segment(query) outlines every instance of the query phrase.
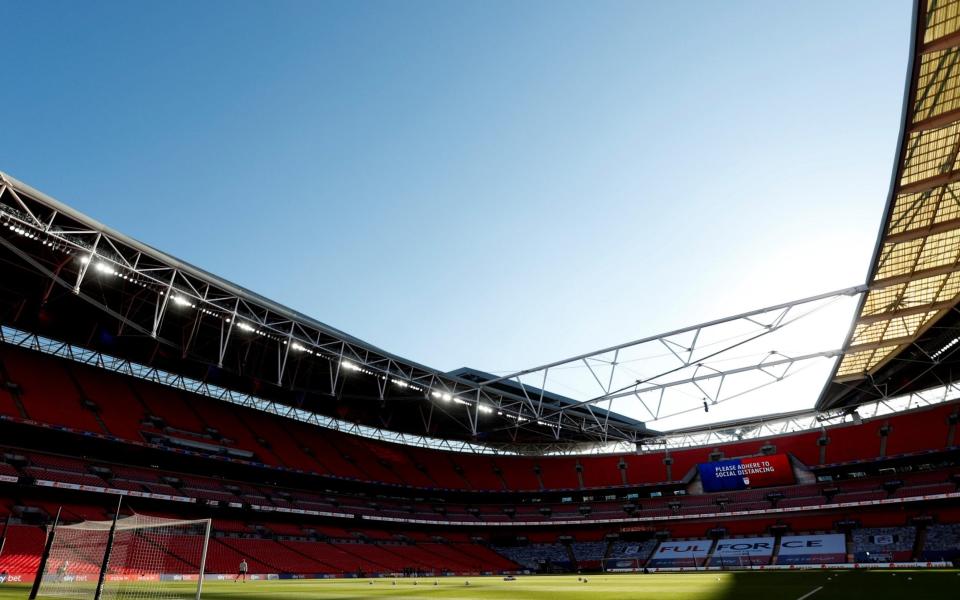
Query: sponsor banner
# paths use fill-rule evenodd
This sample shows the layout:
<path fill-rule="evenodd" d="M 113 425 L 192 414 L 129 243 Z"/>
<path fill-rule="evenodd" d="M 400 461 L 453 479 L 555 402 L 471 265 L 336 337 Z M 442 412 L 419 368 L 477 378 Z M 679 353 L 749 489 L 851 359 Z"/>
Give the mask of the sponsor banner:
<path fill-rule="evenodd" d="M 48 572 L 44 574 L 45 581 L 56 581 L 72 583 L 75 582 L 96 582 L 98 578 L 94 575 L 80 574 L 66 574 L 62 578 Z"/>
<path fill-rule="evenodd" d="M 606 570 L 610 571 L 627 570 L 632 570 L 643 565 L 639 564 L 643 559 L 636 558 L 632 559 L 626 558 L 621 558 L 619 559 L 611 559 L 606 561 Z"/>
<path fill-rule="evenodd" d="M 106 574 L 105 579 L 112 582 L 143 581 L 160 581 L 163 577 L 159 574 L 139 574 L 135 575 L 131 574 Z"/>
<path fill-rule="evenodd" d="M 651 565 L 660 566 L 692 566 L 702 563 L 708 554 L 712 543 L 711 540 L 701 540 L 676 541 L 668 540 L 660 543 L 651 558 Z"/>
<path fill-rule="evenodd" d="M 204 580 L 221 581 L 232 581 L 237 578 L 237 574 L 208 574 L 210 573 L 204 575 Z M 246 579 L 250 581 L 254 581 L 272 579 L 278 579 L 280 574 L 252 574 L 248 573 Z"/>
<path fill-rule="evenodd" d="M 872 563 L 880 562 L 884 563 L 908 560 L 912 557 L 912 551 L 907 550 L 905 551 L 886 551 L 880 552 L 870 551 L 872 552 L 863 551 L 854 553 L 854 558 L 857 562 Z"/>
<path fill-rule="evenodd" d="M 778 565 L 798 565 L 809 564 L 832 563 L 839 563 L 846 560 L 846 553 L 840 553 L 830 554 L 824 553 L 813 555 L 800 555 L 778 556 L 777 561 Z"/>
<path fill-rule="evenodd" d="M 804 555 L 825 554 L 846 553 L 845 535 L 841 534 L 820 534 L 813 535 L 782 536 L 781 541 L 779 556 L 790 555 Z"/>
<path fill-rule="evenodd" d="M 718 541 L 711 562 L 712 566 L 736 566 L 769 563 L 775 544 L 775 537 L 756 537 L 754 538 L 724 539 Z"/>
<path fill-rule="evenodd" d="M 698 470 L 704 491 L 711 492 L 790 484 L 794 483 L 794 477 L 789 458 L 783 454 L 776 454 L 767 456 L 729 460 L 698 464 Z"/>
<path fill-rule="evenodd" d="M 97 486 L 85 485 L 55 481 L 38 479 L 34 481 L 34 485 L 45 487 L 102 493 L 113 495 L 119 495 L 132 496 L 188 503 L 195 503 L 197 499 L 188 497 L 116 489 Z M 13 478 L 15 482 L 18 478 Z"/>
<path fill-rule="evenodd" d="M 946 499 L 960 499 L 960 492 L 944 493 L 866 501 L 861 501 L 780 508 L 769 508 L 754 510 L 726 511 L 709 510 L 706 506 L 703 513 L 694 513 L 679 515 L 667 515 L 612 518 L 578 519 L 564 520 L 564 524 L 580 524 L 589 525 L 646 522 L 665 522 L 684 521 L 708 518 L 719 518 L 758 515 L 792 514 L 819 510 L 881 505 L 898 506 L 923 501 Z M 502 521 L 496 522 L 444 520 L 388 517 L 379 515 L 352 514 L 321 511 L 305 511 L 309 514 L 327 517 L 350 519 L 359 518 L 372 521 L 487 528 L 492 527 L 510 528 L 523 527 L 556 527 L 556 520 L 532 521 Z M 149 498 L 163 498 L 164 496 L 151 493 L 116 490 L 110 492 Z M 176 497 L 167 496 L 169 500 L 196 504 L 196 498 Z M 53 487 L 55 482 L 36 480 L 33 485 L 45 487 Z M 229 506 L 241 509 L 242 503 L 230 502 Z M 58 487 L 66 487 L 71 484 L 57 484 Z"/>
<path fill-rule="evenodd" d="M 782 536 L 777 562 L 782 565 L 810 563 L 830 563 L 845 562 L 846 556 L 846 543 L 844 534 L 824 534 L 820 535 Z"/>
<path fill-rule="evenodd" d="M 865 563 L 851 563 L 841 562 L 829 564 L 821 563 L 814 564 L 745 566 L 744 570 L 801 570 L 824 569 L 892 569 L 935 568 L 949 568 L 953 563 L 946 561 L 933 561 L 917 562 L 904 561 L 900 562 Z M 257 580 L 298 579 L 331 579 L 356 578 L 357 574 L 299 573 L 297 574 L 256 574 L 248 575 L 248 579 Z M 608 568 L 607 572 L 639 572 L 647 570 L 651 572 L 700 571 L 719 571 L 723 568 L 717 566 L 705 567 L 653 567 L 646 569 L 632 561 L 630 565 Z M 5 580 L 0 572 L 0 583 L 31 583 L 34 579 L 34 573 L 7 574 Z M 164 574 L 148 576 L 153 580 L 196 581 L 197 574 Z M 210 581 L 232 581 L 237 574 L 205 574 L 204 579 Z M 67 575 L 63 581 L 94 582 L 94 577 L 84 575 L 80 576 Z M 385 573 L 369 573 L 368 577 L 377 578 L 391 576 Z M 527 569 L 515 573 L 530 574 Z M 138 577 L 129 577 L 127 581 L 135 581 Z M 398 572 L 392 576 L 403 577 Z"/>
<path fill-rule="evenodd" d="M 199 578 L 197 574 L 161 574 L 158 578 L 162 581 L 195 581 Z"/>
<path fill-rule="evenodd" d="M 926 568 L 946 568 L 952 566 L 952 562 L 938 561 L 936 562 L 899 562 L 863 564 L 859 563 L 835 563 L 829 564 L 825 563 L 798 565 L 773 565 L 751 566 L 745 567 L 745 570 L 789 570 L 838 569 L 842 570 L 859 569 L 903 569 Z M 661 568 L 637 569 L 610 569 L 609 572 L 632 572 L 647 571 L 652 573 L 665 572 L 706 571 L 721 571 L 722 567 L 681 567 L 677 568 L 663 567 Z"/>

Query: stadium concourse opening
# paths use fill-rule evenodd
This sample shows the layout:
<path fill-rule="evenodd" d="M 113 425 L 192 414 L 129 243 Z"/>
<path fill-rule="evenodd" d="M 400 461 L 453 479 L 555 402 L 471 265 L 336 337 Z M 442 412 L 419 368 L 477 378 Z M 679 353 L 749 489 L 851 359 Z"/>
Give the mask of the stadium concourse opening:
<path fill-rule="evenodd" d="M 501 376 L 470 368 L 444 372 L 397 356 L 126 236 L 4 173 L 0 177 L 0 474 L 0 598 L 355 598 L 359 597 L 504 598 L 955 598 L 960 548 L 960 390 L 953 378 L 960 364 L 960 200 L 960 103 L 960 1 L 916 0 L 898 153 L 869 276 L 862 284 L 687 327 Z M 802 362 L 832 360 L 832 374 L 808 409 L 677 428 L 653 428 L 673 417 L 709 409 L 787 378 Z M 749 343 L 764 343 L 840 298 L 856 303 L 856 314 L 841 348 L 768 352 L 750 363 L 729 363 L 729 354 Z M 651 344 L 668 350 L 642 380 L 623 368 L 627 356 Z M 575 365 L 597 391 L 580 397 L 559 393 Z M 620 401 L 638 402 L 651 418 L 645 422 L 613 410 Z M 765 377 L 763 385 L 731 383 L 749 375 Z"/>

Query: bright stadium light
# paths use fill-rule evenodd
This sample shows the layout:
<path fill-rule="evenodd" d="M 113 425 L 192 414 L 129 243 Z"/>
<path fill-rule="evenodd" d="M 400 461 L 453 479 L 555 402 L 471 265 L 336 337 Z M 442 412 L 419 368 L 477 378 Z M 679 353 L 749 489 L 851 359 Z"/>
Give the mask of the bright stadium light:
<path fill-rule="evenodd" d="M 251 332 L 255 331 L 255 328 L 249 324 L 245 322 L 238 320 L 236 322 L 236 326 L 242 330 Z"/>
<path fill-rule="evenodd" d="M 937 359 L 948 350 L 960 342 L 960 337 L 956 337 L 950 341 L 937 351 L 932 354 L 931 357 L 933 359 Z"/>
<path fill-rule="evenodd" d="M 171 300 L 176 304 L 180 306 L 188 307 L 192 306 L 192 303 L 184 297 L 178 295 L 172 297 Z"/>
<path fill-rule="evenodd" d="M 113 275 L 117 273 L 109 264 L 101 262 L 95 263 L 95 269 L 99 272 L 105 274 L 109 274 Z"/>

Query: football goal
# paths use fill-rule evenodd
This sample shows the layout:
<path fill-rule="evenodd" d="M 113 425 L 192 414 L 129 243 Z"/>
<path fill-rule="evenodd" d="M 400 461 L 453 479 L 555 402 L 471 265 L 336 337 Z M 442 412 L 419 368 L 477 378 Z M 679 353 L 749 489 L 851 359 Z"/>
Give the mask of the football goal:
<path fill-rule="evenodd" d="M 106 521 L 86 521 L 69 525 L 53 524 L 48 533 L 47 544 L 30 598 L 66 598 L 80 600 L 196 600 L 200 598 L 211 520 L 177 520 L 135 514 Z"/>

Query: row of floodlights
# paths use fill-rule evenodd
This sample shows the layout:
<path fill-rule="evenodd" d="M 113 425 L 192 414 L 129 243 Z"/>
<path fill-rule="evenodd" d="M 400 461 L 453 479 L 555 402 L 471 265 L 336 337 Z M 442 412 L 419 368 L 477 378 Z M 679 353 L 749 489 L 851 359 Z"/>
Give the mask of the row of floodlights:
<path fill-rule="evenodd" d="M 938 358 L 951 348 L 960 343 L 960 337 L 956 337 L 950 341 L 937 351 L 932 354 L 931 357 L 934 360 Z"/>
<path fill-rule="evenodd" d="M 340 364 L 342 369 L 349 371 L 362 373 L 380 378 L 380 379 L 387 380 L 389 376 L 376 373 L 347 359 L 343 359 Z M 415 384 L 398 378 L 390 377 L 390 382 L 399 387 L 413 391 L 422 392 L 423 388 Z"/>
<path fill-rule="evenodd" d="M 239 319 L 234 320 L 221 314 L 198 305 L 190 299 L 180 294 L 171 294 L 169 298 L 174 305 L 185 308 L 192 308 L 210 316 L 223 318 L 227 324 L 233 322 L 238 329 L 272 339 L 279 340 L 279 338 L 266 331 L 258 328 L 251 324 Z M 86 265 L 92 264 L 93 270 L 104 275 L 109 275 L 147 287 L 147 285 L 117 268 L 111 263 L 100 260 L 94 261 L 90 255 L 84 255 L 79 260 Z M 161 296 L 167 293 L 162 289 L 157 291 Z"/>
<path fill-rule="evenodd" d="M 445 402 L 451 402 L 462 405 L 469 406 L 473 406 L 475 403 L 446 392 L 445 392 L 435 390 L 430 393 L 433 398 L 441 400 Z M 476 403 L 478 410 L 483 413 L 488 414 L 493 413 L 495 409 L 480 403 Z"/>
<path fill-rule="evenodd" d="M 198 307 L 196 303 L 181 295 L 171 295 L 169 300 L 179 307 L 195 309 L 212 316 L 220 316 L 219 314 L 202 307 Z M 278 340 L 277 337 L 241 319 L 237 319 L 232 321 L 239 330 Z M 364 367 L 358 365 L 348 360 L 342 360 L 341 367 L 345 370 L 386 378 L 386 376 L 380 375 Z M 113 275 L 128 279 L 108 263 L 96 261 L 93 268 L 98 272 L 109 275 Z M 310 349 L 298 342 L 294 342 L 291 348 L 295 351 L 330 359 L 320 353 Z M 419 386 L 392 377 L 391 381 L 398 386 L 416 391 L 424 391 Z M 84 256 L 80 259 L 85 265 L 91 262 L 90 256 Z M 232 319 L 226 316 L 225 322 L 231 323 Z M 481 411 L 485 412 L 488 407 L 481 407 Z M 162 289 L 159 294 L 165 294 Z M 285 339 L 284 344 L 288 343 Z"/>
<path fill-rule="evenodd" d="M 64 246 L 46 237 L 45 234 L 39 233 L 35 230 L 31 228 L 25 227 L 18 222 L 12 219 L 8 221 L 4 217 L 3 225 L 7 227 L 10 231 L 19 235 L 27 239 L 36 240 L 40 240 L 42 245 L 62 250 L 68 254 L 73 252 L 68 246 Z"/>
<path fill-rule="evenodd" d="M 499 411 L 496 413 L 500 416 L 503 416 L 513 420 L 519 423 L 524 423 L 529 422 L 532 420 L 524 416 L 519 415 L 505 414 Z M 557 424 L 552 424 L 545 421 L 540 420 L 536 420 L 535 424 L 545 427 L 552 428 Z"/>
<path fill-rule="evenodd" d="M 93 270 L 98 273 L 115 277 L 147 287 L 145 283 L 117 269 L 112 263 L 100 260 L 93 261 L 92 255 L 86 254 L 80 257 L 80 262 L 85 265 L 92 265 Z M 194 309 L 211 316 L 221 317 L 222 315 L 198 305 L 186 296 L 171 294 L 170 301 L 178 307 Z M 238 329 L 273 339 L 279 339 L 269 333 L 245 321 L 236 318 L 234 323 Z M 447 392 L 433 391 L 430 396 L 445 402 L 451 402 L 467 406 L 474 406 L 472 402 L 453 395 Z M 340 365 L 344 370 L 361 373 L 386 379 L 386 375 L 381 375 L 348 360 L 343 360 Z M 11 231 L 29 239 L 40 239 L 38 234 L 11 221 L 8 227 Z M 390 378 L 391 382 L 399 387 L 413 391 L 424 391 L 421 387 L 401 379 Z M 296 351 L 327 358 L 322 354 L 304 346 L 297 341 L 290 347 Z M 492 415 L 494 409 L 481 403 L 477 405 L 479 412 Z M 510 417 L 520 422 L 528 422 L 528 418 L 506 414 L 497 410 L 497 415 Z M 54 246 L 54 242 L 43 240 L 44 245 Z M 159 295 L 165 295 L 165 290 L 158 290 Z M 225 322 L 230 323 L 232 318 L 226 317 Z M 537 422 L 543 425 L 549 424 Z"/>
<path fill-rule="evenodd" d="M 94 261 L 91 255 L 85 254 L 78 258 L 82 264 L 91 266 L 94 271 L 106 276 L 114 276 L 145 288 L 154 288 L 157 287 L 150 282 L 146 282 L 135 276 L 126 273 L 116 267 L 111 263 L 100 260 Z M 164 294 L 164 290 L 159 290 L 160 295 Z"/>
<path fill-rule="evenodd" d="M 467 400 L 445 391 L 432 390 L 429 395 L 433 398 L 445 402 L 458 404 L 466 406 L 476 406 L 480 413 L 491 414 L 495 412 L 493 408 L 484 404 Z M 387 376 L 378 374 L 349 360 L 343 359 L 340 364 L 342 369 L 347 371 L 363 373 L 369 375 L 378 377 L 382 379 L 387 379 Z M 424 391 L 424 389 L 414 384 L 407 381 L 395 378 L 390 378 L 391 382 L 399 387 L 416 391 Z M 501 411 L 496 411 L 498 415 L 503 415 Z"/>
<path fill-rule="evenodd" d="M 14 222 L 11 222 L 8 227 L 11 231 L 29 239 L 38 239 L 39 235 L 31 230 L 25 228 Z"/>

